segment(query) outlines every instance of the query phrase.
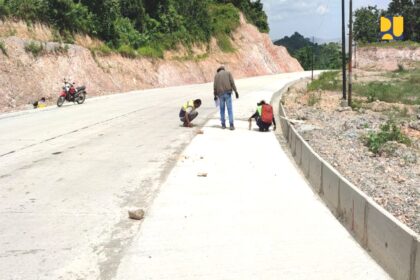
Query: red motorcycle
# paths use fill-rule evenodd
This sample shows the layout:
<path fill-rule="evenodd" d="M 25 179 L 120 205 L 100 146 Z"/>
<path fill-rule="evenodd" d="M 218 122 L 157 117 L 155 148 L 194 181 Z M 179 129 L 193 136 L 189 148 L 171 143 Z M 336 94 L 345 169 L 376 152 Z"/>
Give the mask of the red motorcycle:
<path fill-rule="evenodd" d="M 75 82 L 71 83 L 64 79 L 64 83 L 63 90 L 60 94 L 60 95 L 57 101 L 57 106 L 60 107 L 64 104 L 65 101 L 81 104 L 85 103 L 87 93 L 86 91 L 86 87 L 84 86 L 79 87 L 75 88 Z"/>

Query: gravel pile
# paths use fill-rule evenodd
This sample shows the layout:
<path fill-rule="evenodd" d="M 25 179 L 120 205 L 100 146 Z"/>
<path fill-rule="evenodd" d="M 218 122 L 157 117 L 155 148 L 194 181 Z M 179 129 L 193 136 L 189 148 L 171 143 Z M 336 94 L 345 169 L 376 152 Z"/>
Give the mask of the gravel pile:
<path fill-rule="evenodd" d="M 378 155 L 373 154 L 364 144 L 363 137 L 370 132 L 378 131 L 381 125 L 388 121 L 388 116 L 383 112 L 376 112 L 369 110 L 363 110 L 359 112 L 339 109 L 340 97 L 338 93 L 330 92 L 323 92 L 321 101 L 313 106 L 306 105 L 309 98 L 303 89 L 305 85 L 301 84 L 286 94 L 283 100 L 288 118 L 305 120 L 305 125 L 295 125 L 301 134 L 316 151 L 350 181 L 358 187 L 398 219 L 416 232 L 420 233 L 420 135 L 412 123 L 408 122 L 402 124 L 402 128 L 410 137 L 413 143 L 410 147 L 394 142 L 388 142 L 380 151 Z"/>

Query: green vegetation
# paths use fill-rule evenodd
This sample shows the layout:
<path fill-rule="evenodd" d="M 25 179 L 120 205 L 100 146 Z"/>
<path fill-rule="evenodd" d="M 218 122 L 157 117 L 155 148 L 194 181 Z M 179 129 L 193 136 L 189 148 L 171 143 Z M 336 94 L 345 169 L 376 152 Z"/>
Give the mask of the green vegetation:
<path fill-rule="evenodd" d="M 224 52 L 234 52 L 235 50 L 231 43 L 230 38 L 228 35 L 239 26 L 240 22 L 239 19 L 239 15 L 232 4 L 222 6 L 220 5 L 210 5 L 210 14 L 212 26 L 213 33 L 215 34 L 218 44 L 219 48 Z"/>
<path fill-rule="evenodd" d="M 367 7 L 363 7 L 355 11 L 354 16 L 355 14 L 354 29 L 354 39 L 359 42 L 364 43 L 373 42 L 377 42 L 379 39 L 379 32 L 378 34 L 379 26 L 380 12 L 376 6 L 369 6 Z"/>
<path fill-rule="evenodd" d="M 67 54 L 69 50 L 69 45 L 65 44 L 60 44 L 56 46 L 51 50 L 51 51 L 58 54 Z"/>
<path fill-rule="evenodd" d="M 0 49 L 5 56 L 8 56 L 7 50 L 4 42 L 0 40 Z"/>
<path fill-rule="evenodd" d="M 29 23 L 41 22 L 49 25 L 56 31 L 55 37 L 58 42 L 73 43 L 75 33 L 87 34 L 104 41 L 109 49 L 103 48 L 93 51 L 106 54 L 111 49 L 129 57 L 144 55 L 154 57 L 162 57 L 165 50 L 176 48 L 180 44 L 189 47 L 198 42 L 207 44 L 212 36 L 216 37 L 222 50 L 227 51 L 234 51 L 229 38 L 232 31 L 239 26 L 239 12 L 242 11 L 248 20 L 264 32 L 269 31 L 266 15 L 263 10 L 263 5 L 260 0 L 149 0 L 0 0 L 0 16 L 7 18 L 21 19 Z"/>
<path fill-rule="evenodd" d="M 42 43 L 40 42 L 31 41 L 31 42 L 25 45 L 25 50 L 27 53 L 31 53 L 34 57 L 37 57 L 41 55 L 44 51 L 44 47 Z"/>
<path fill-rule="evenodd" d="M 364 43 L 380 42 L 379 25 L 380 16 L 396 16 L 400 15 L 404 17 L 405 26 L 403 35 L 405 40 L 409 41 L 420 42 L 420 1 L 416 0 L 391 0 L 387 10 L 381 10 L 374 6 L 363 7 L 355 11 L 355 19 L 354 26 L 355 40 Z"/>
<path fill-rule="evenodd" d="M 352 110 L 357 111 L 359 111 L 363 106 L 363 105 L 362 101 L 361 101 L 357 99 L 353 99 L 351 103 L 351 106 Z"/>
<path fill-rule="evenodd" d="M 400 103 L 410 105 L 420 105 L 420 67 L 411 70 L 407 70 L 402 67 L 400 69 L 392 73 L 386 74 L 386 77 L 391 79 L 388 81 L 356 82 L 353 85 L 354 94 L 357 95 L 366 97 L 368 102 L 373 102 L 377 100 L 392 103 Z M 308 91 L 325 90 L 340 90 L 342 86 L 337 71 L 323 72 L 319 78 L 308 85 Z M 356 109 L 362 107 L 361 103 L 357 100 L 353 100 L 353 105 Z"/>
<path fill-rule="evenodd" d="M 164 54 L 164 52 L 162 48 L 161 50 L 158 46 L 154 47 L 149 46 L 145 46 L 138 49 L 139 55 L 154 58 L 163 58 Z"/>
<path fill-rule="evenodd" d="M 4 19 L 9 13 L 9 10 L 7 5 L 6 7 L 5 1 L 6 0 L 0 0 L 0 20 Z"/>
<path fill-rule="evenodd" d="M 388 82 L 382 82 L 356 83 L 354 86 L 355 93 L 367 97 L 369 103 L 377 100 L 392 103 L 401 103 L 411 105 L 420 105 L 420 67 L 413 70 L 409 70 L 400 69 L 390 74 L 391 80 Z"/>
<path fill-rule="evenodd" d="M 112 53 L 112 49 L 107 45 L 105 44 L 101 44 L 100 46 L 90 49 L 93 55 L 99 54 L 99 55 L 103 56 L 107 56 L 111 54 Z"/>
<path fill-rule="evenodd" d="M 341 80 L 338 79 L 338 71 L 327 71 L 329 72 L 324 72 L 320 75 L 318 79 L 315 80 L 308 85 L 308 91 L 325 90 L 331 90 L 331 91 L 335 90 L 339 90 L 341 87 Z"/>
<path fill-rule="evenodd" d="M 370 133 L 366 138 L 366 144 L 369 148 L 370 151 L 377 154 L 386 142 L 394 141 L 408 145 L 410 145 L 411 141 L 407 136 L 403 134 L 394 121 L 390 120 L 386 122 L 388 123 L 382 125 L 379 132 Z"/>
<path fill-rule="evenodd" d="M 311 107 L 315 105 L 321 101 L 322 100 L 321 95 L 321 93 L 320 93 L 313 92 L 309 94 L 308 102 L 308 106 L 312 106 Z"/>
<path fill-rule="evenodd" d="M 306 38 L 296 32 L 290 37 L 287 36 L 282 39 L 275 41 L 274 44 L 279 45 L 285 46 L 290 54 L 297 59 L 305 70 L 310 70 L 312 67 L 312 60 L 314 65 L 314 69 L 324 70 L 327 69 L 337 69 L 341 67 L 341 47 L 336 43 L 331 43 L 319 45 L 311 42 L 309 38 Z"/>

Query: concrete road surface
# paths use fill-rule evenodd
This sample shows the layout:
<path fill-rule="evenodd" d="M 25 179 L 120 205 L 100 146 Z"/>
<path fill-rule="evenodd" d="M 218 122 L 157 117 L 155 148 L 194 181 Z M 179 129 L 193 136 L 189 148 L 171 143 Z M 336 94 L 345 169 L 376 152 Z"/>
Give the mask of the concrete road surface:
<path fill-rule="evenodd" d="M 206 84 L 144 91 L 92 99 L 83 105 L 68 104 L 59 109 L 54 107 L 43 110 L 0 115 L 0 279 L 114 279 L 121 262 L 143 223 L 127 219 L 127 207 L 134 206 L 147 209 L 157 195 L 170 170 L 179 159 L 183 150 L 196 134 L 194 129 L 182 129 L 177 117 L 180 107 L 186 100 L 199 97 L 203 99 L 205 105 L 200 110 L 199 123 L 203 124 L 216 113 L 212 97 L 212 85 Z M 270 95 L 289 81 L 308 76 L 309 72 L 255 78 L 237 81 L 241 97 L 234 105 L 251 104 L 246 113 L 252 113 L 255 101 L 263 94 Z M 230 169 L 237 178 L 242 178 L 241 169 L 235 172 L 235 164 Z M 242 208 L 234 208 L 228 215 L 234 218 Z M 217 234 L 224 228 L 212 228 Z M 217 209 L 219 201 L 210 202 Z M 243 151 L 254 148 L 259 146 L 247 146 Z M 242 141 L 238 141 L 237 145 L 242 145 Z M 218 215 L 218 209 L 213 214 Z"/>
<path fill-rule="evenodd" d="M 204 134 L 198 135 L 186 149 L 167 179 L 147 215 L 138 235 L 127 251 L 119 267 L 116 280 L 129 280 L 152 279 L 160 280 L 215 279 L 247 280 L 312 279 L 328 280 L 337 279 L 359 280 L 390 279 L 386 272 L 359 246 L 314 193 L 281 148 L 275 134 L 258 132 L 254 123 L 254 130 L 249 131 L 247 121 L 236 122 L 237 128 L 235 132 L 220 129 L 218 120 L 212 119 L 205 125 Z M 271 91 L 261 90 L 247 96 L 235 105 L 236 118 L 244 120 L 252 114 L 256 102 L 264 98 L 270 101 Z"/>

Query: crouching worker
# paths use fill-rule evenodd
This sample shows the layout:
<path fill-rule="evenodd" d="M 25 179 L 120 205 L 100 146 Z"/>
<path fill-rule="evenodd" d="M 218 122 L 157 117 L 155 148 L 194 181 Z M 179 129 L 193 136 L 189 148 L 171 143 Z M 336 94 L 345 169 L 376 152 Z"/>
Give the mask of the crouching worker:
<path fill-rule="evenodd" d="M 192 127 L 192 121 L 198 116 L 198 112 L 195 110 L 197 109 L 201 106 L 202 102 L 199 98 L 195 100 L 191 100 L 187 102 L 183 105 L 179 114 L 180 119 L 183 124 L 184 127 Z"/>
<path fill-rule="evenodd" d="M 260 131 L 269 131 L 270 126 L 274 123 L 274 130 L 276 130 L 276 122 L 275 120 L 272 105 L 268 104 L 263 100 L 257 104 L 257 109 L 254 115 L 251 116 L 248 121 L 250 122 L 250 129 L 251 127 L 251 123 L 253 118 L 255 119 Z"/>
<path fill-rule="evenodd" d="M 34 102 L 33 105 L 34 109 L 42 109 L 46 107 L 46 100 L 43 96 L 40 100 Z"/>

